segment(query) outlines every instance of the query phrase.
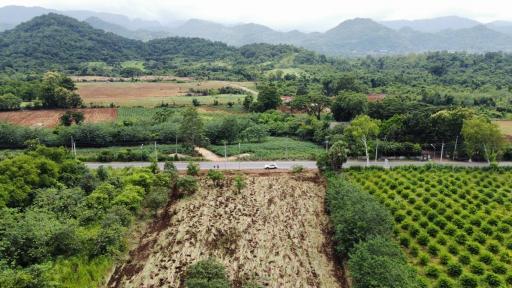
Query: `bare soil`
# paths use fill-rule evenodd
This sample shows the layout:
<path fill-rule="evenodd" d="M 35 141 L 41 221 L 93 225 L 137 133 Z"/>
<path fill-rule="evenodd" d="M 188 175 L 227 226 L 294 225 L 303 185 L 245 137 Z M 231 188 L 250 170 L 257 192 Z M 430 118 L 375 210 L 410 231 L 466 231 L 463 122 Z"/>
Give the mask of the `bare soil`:
<path fill-rule="evenodd" d="M 216 89 L 228 86 L 239 88 L 248 91 L 253 91 L 248 88 L 241 86 L 238 82 L 220 81 L 192 81 L 183 83 L 171 82 L 97 82 L 77 83 L 78 93 L 86 104 L 92 103 L 97 104 L 107 104 L 114 103 L 120 105 L 138 103 L 142 105 L 149 99 L 153 102 L 168 101 L 172 101 L 172 97 L 181 96 L 185 96 L 191 88 L 198 89 Z"/>
<path fill-rule="evenodd" d="M 0 122 L 7 122 L 12 124 L 36 128 L 39 127 L 54 127 L 58 125 L 60 117 L 68 110 L 56 109 L 54 110 L 32 110 L 18 111 L 0 112 Z M 88 109 L 75 109 L 73 110 L 84 112 L 85 123 L 95 123 L 115 121 L 117 117 L 117 109 L 113 108 L 92 108 Z"/>
<path fill-rule="evenodd" d="M 265 287 L 340 287 L 342 271 L 337 270 L 332 260 L 332 249 L 326 236 L 329 232 L 328 219 L 324 212 L 324 186 L 319 176 L 314 173 L 298 175 L 280 174 L 246 174 L 247 186 L 239 195 L 232 187 L 231 176 L 227 177 L 223 188 L 214 188 L 206 178 L 201 178 L 200 190 L 193 196 L 177 201 L 171 201 L 160 215 L 141 238 L 137 247 L 132 250 L 128 260 L 116 267 L 107 287 L 183 287 L 184 274 L 188 266 L 200 260 L 213 257 L 224 264 L 234 287 L 240 287 L 249 280 L 253 281 Z"/>

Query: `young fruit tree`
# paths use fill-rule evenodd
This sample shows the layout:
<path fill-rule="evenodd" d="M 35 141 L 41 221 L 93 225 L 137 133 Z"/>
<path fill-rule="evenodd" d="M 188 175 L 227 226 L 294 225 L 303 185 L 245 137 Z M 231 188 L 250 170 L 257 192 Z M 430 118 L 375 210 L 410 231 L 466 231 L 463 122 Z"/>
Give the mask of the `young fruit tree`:
<path fill-rule="evenodd" d="M 360 115 L 355 118 L 345 130 L 345 135 L 349 138 L 361 143 L 363 145 L 365 152 L 367 165 L 368 167 L 370 163 L 369 152 L 369 141 L 373 138 L 377 137 L 379 133 L 380 129 L 379 127 L 380 121 L 373 119 L 366 115 Z"/>

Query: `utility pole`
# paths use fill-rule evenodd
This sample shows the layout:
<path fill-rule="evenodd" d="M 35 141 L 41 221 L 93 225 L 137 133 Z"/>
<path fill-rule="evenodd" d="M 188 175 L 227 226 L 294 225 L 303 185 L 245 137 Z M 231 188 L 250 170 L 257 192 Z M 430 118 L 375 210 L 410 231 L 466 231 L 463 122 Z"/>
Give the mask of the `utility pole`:
<path fill-rule="evenodd" d="M 241 170 L 241 158 L 240 160 L 241 156 L 241 143 L 239 142 L 238 146 L 239 150 L 238 157 L 238 170 Z"/>
<path fill-rule="evenodd" d="M 441 149 L 440 162 L 444 161 L 443 160 L 443 158 L 444 148 L 445 144 L 443 140 Z"/>
<path fill-rule="evenodd" d="M 457 135 L 455 143 L 454 151 L 453 156 L 453 160 L 455 161 L 457 151 L 457 147 L 458 143 L 459 135 Z"/>
<path fill-rule="evenodd" d="M 435 145 L 433 144 L 430 145 L 434 148 L 434 153 L 432 161 L 435 161 L 436 149 Z"/>
<path fill-rule="evenodd" d="M 143 148 L 144 144 L 141 144 L 141 163 L 143 160 Z"/>
<path fill-rule="evenodd" d="M 74 155 L 75 161 L 77 157 L 76 153 L 77 155 L 76 150 L 76 145 L 73 137 L 71 137 L 71 146 L 72 154 Z"/>
<path fill-rule="evenodd" d="M 178 154 L 178 135 L 176 132 L 175 139 L 175 154 L 177 158 L 179 156 L 177 156 Z"/>
<path fill-rule="evenodd" d="M 158 164 L 158 156 L 157 147 L 157 143 L 155 140 L 154 144 L 155 154 L 155 159 Z"/>
<path fill-rule="evenodd" d="M 285 157 L 287 161 L 288 159 L 288 145 L 289 139 L 287 135 L 287 142 L 285 146 Z"/>
<path fill-rule="evenodd" d="M 224 141 L 224 151 L 225 165 L 226 170 L 227 168 L 227 143 L 228 142 Z"/>
<path fill-rule="evenodd" d="M 377 163 L 378 157 L 378 152 L 379 140 L 380 139 L 376 138 L 376 143 L 375 158 L 375 163 Z"/>

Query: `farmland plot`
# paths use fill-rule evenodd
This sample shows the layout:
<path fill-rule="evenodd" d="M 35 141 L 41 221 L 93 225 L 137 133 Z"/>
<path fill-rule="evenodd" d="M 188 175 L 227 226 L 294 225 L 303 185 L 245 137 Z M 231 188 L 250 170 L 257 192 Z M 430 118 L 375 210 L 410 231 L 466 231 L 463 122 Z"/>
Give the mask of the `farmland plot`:
<path fill-rule="evenodd" d="M 240 287 L 247 281 L 251 280 L 265 287 L 340 287 L 334 265 L 331 261 L 330 246 L 324 234 L 328 228 L 328 220 L 324 213 L 324 190 L 317 175 L 309 174 L 310 181 L 297 179 L 287 174 L 273 176 L 248 176 L 247 187 L 237 195 L 227 179 L 224 189 L 212 188 L 210 181 L 202 179 L 199 192 L 168 207 L 158 223 L 143 236 L 138 246 L 130 254 L 130 259 L 124 264 L 117 267 L 109 283 L 108 287 L 181 287 L 187 267 L 197 261 L 213 257 L 225 265 L 229 277 L 235 287 Z"/>
<path fill-rule="evenodd" d="M 407 254 L 410 262 L 418 268 L 419 273 L 423 276 L 429 287 L 512 287 L 512 217 L 510 213 L 512 205 L 512 186 L 510 180 L 512 174 L 511 170 L 489 171 L 474 169 L 454 169 L 446 168 L 400 168 L 389 171 L 366 170 L 349 172 L 348 177 L 354 182 L 360 184 L 363 189 L 376 197 L 390 209 L 395 220 L 397 231 L 397 239 Z"/>
<path fill-rule="evenodd" d="M 6 122 L 17 125 L 37 128 L 41 127 L 42 128 L 54 127 L 58 125 L 60 117 L 68 110 L 31 110 L 29 111 L 18 111 L 0 112 L 0 122 Z M 85 123 L 91 123 L 112 122 L 116 120 L 117 116 L 117 109 L 112 108 L 96 109 L 97 108 L 92 109 L 80 109 L 78 110 L 84 113 Z"/>
<path fill-rule="evenodd" d="M 193 98 L 198 98 L 202 104 L 213 104 L 214 98 L 218 98 L 221 103 L 229 101 L 236 102 L 243 97 L 241 95 L 203 96 L 186 96 L 190 89 L 216 89 L 228 86 L 243 89 L 248 89 L 254 85 L 252 82 L 207 81 L 192 81 L 190 82 L 109 82 L 77 83 L 78 92 L 86 104 L 94 104 L 107 105 L 111 103 L 123 106 L 140 106 L 151 107 L 163 103 L 181 105 L 185 104 L 190 105 Z"/>

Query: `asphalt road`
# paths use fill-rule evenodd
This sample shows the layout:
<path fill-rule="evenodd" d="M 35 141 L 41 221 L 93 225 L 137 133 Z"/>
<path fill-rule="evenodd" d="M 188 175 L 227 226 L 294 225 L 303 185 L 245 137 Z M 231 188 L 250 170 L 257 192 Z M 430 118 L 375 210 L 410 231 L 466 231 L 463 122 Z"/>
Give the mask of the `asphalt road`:
<path fill-rule="evenodd" d="M 202 170 L 214 169 L 227 170 L 257 170 L 264 169 L 265 164 L 274 163 L 282 170 L 291 170 L 293 166 L 298 165 L 302 166 L 306 169 L 317 169 L 316 162 L 314 161 L 247 161 L 237 162 L 234 161 L 230 162 L 198 162 Z M 413 161 L 401 161 L 389 161 L 387 165 L 383 162 L 371 162 L 370 165 L 374 166 L 389 167 L 393 167 L 415 165 L 419 166 L 431 163 L 456 166 L 465 167 L 484 167 L 489 165 L 487 163 L 477 162 L 463 162 L 445 161 L 441 162 Z M 86 163 L 87 167 L 94 169 L 98 168 L 100 166 L 109 166 L 114 168 L 137 167 L 145 167 L 152 164 L 149 162 L 121 162 L 99 163 L 88 162 L 90 163 Z M 348 161 L 343 167 L 365 166 L 367 162 L 363 161 Z M 189 162 L 174 162 L 178 170 L 185 170 Z M 500 162 L 498 166 L 512 166 L 512 162 Z M 160 161 L 159 165 L 161 169 L 163 169 L 164 163 Z"/>

